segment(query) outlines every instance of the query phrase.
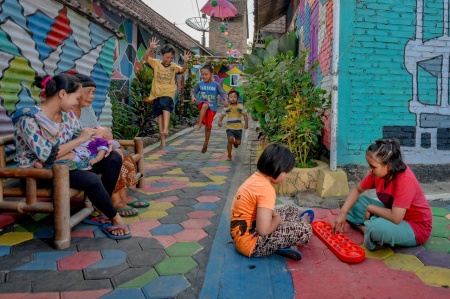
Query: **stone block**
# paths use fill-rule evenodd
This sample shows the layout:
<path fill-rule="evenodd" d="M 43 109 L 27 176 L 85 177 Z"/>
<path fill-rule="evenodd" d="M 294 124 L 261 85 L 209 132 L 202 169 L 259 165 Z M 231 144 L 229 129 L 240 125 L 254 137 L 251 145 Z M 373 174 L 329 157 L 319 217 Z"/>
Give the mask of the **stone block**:
<path fill-rule="evenodd" d="M 293 195 L 298 193 L 304 191 L 312 189 L 316 189 L 317 180 L 320 170 L 325 168 L 329 165 L 322 161 L 316 160 L 317 166 L 313 168 L 294 168 L 291 172 L 286 175 L 286 179 L 281 183 L 277 185 L 273 185 L 278 195 Z"/>
<path fill-rule="evenodd" d="M 349 194 L 349 186 L 346 173 L 342 169 L 338 169 L 335 171 L 330 170 L 332 169 L 323 168 L 319 170 L 316 187 L 316 191 L 321 197 L 334 196 L 345 196 Z"/>

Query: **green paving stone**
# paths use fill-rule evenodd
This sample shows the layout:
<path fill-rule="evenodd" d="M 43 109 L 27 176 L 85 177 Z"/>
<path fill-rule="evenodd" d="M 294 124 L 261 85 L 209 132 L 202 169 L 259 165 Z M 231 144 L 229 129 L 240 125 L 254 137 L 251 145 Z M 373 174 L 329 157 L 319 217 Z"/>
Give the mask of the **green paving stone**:
<path fill-rule="evenodd" d="M 438 227 L 433 227 L 431 234 L 431 236 L 436 237 L 444 238 L 448 238 L 450 235 L 450 231 L 447 227 L 437 226 Z"/>
<path fill-rule="evenodd" d="M 167 259 L 166 259 L 157 265 L 156 264 L 155 268 L 160 275 L 169 275 L 184 274 L 188 272 L 192 269 L 198 266 L 198 264 L 190 257 L 171 257 Z"/>
<path fill-rule="evenodd" d="M 432 213 L 433 216 L 445 217 L 446 215 L 450 214 L 450 212 L 444 208 L 438 207 L 431 207 Z M 433 219 L 434 221 L 435 217 L 433 217 Z"/>
<path fill-rule="evenodd" d="M 450 252 L 450 242 L 447 238 L 443 238 L 431 236 L 426 243 L 425 242 L 422 246 L 429 250 L 432 250 L 444 252 Z"/>
<path fill-rule="evenodd" d="M 135 278 L 117 287 L 118 289 L 133 288 L 140 288 L 159 277 L 159 276 L 155 269 L 152 268 L 151 270 L 147 272 L 142 275 Z"/>
<path fill-rule="evenodd" d="M 52 226 L 52 217 L 47 217 L 49 218 L 44 218 L 43 220 L 38 222 L 30 221 L 29 222 L 18 225 L 15 226 L 14 231 L 19 232 L 34 232 L 42 229 L 49 226 Z"/>
<path fill-rule="evenodd" d="M 51 215 L 47 213 L 38 213 L 33 215 L 32 216 L 33 220 L 37 222 L 42 220 Z"/>
<path fill-rule="evenodd" d="M 171 246 L 166 249 L 167 254 L 172 257 L 181 256 L 191 256 L 200 250 L 202 247 L 199 243 L 195 242 L 179 242 Z"/>

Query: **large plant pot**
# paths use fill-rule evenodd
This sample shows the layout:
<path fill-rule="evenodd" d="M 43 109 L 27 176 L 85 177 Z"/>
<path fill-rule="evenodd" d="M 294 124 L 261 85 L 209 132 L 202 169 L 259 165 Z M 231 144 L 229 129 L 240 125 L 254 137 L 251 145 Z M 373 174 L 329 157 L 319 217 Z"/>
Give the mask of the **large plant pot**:
<path fill-rule="evenodd" d="M 293 195 L 298 193 L 304 191 L 312 189 L 312 190 L 316 189 L 317 182 L 320 170 L 328 167 L 328 164 L 322 161 L 313 160 L 319 165 L 313 168 L 294 168 L 291 172 L 287 174 L 286 179 L 281 183 L 277 185 L 274 185 L 277 195 Z"/>

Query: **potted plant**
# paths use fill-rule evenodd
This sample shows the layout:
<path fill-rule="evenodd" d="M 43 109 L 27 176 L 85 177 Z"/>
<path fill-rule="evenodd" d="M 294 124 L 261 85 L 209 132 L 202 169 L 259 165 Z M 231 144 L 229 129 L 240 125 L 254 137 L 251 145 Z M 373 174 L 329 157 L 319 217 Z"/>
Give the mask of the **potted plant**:
<path fill-rule="evenodd" d="M 295 192 L 305 189 L 315 188 L 315 181 L 313 177 L 318 175 L 319 169 L 327 166 L 314 159 L 316 150 L 320 146 L 321 132 L 323 125 L 322 118 L 329 105 L 330 98 L 325 91 L 315 86 L 312 75 L 318 65 L 307 66 L 307 52 L 303 51 L 297 56 L 295 33 L 287 33 L 278 40 L 270 39 L 266 40 L 266 48 L 257 50 L 251 55 L 246 56 L 245 74 L 243 89 L 244 97 L 247 107 L 260 121 L 262 135 L 270 142 L 280 142 L 289 147 L 296 159 L 296 165 L 298 169 L 311 168 L 312 174 L 308 173 L 299 175 L 296 169 L 284 183 L 294 187 L 282 192 L 283 194 Z M 287 189 L 282 183 L 277 189 Z M 310 183 L 305 182 L 310 177 Z"/>

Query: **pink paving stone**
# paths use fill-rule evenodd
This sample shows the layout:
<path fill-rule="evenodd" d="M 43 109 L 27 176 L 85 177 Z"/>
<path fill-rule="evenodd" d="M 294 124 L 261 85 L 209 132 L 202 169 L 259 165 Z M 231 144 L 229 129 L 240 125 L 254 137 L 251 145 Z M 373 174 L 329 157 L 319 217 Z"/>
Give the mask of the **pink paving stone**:
<path fill-rule="evenodd" d="M 149 238 L 153 237 L 151 233 L 148 231 L 133 231 L 131 228 L 130 231 L 133 237 L 140 237 Z"/>
<path fill-rule="evenodd" d="M 94 237 L 94 234 L 92 230 L 76 230 L 71 232 L 71 237 Z"/>
<path fill-rule="evenodd" d="M 202 202 L 216 202 L 220 200 L 221 200 L 221 198 L 217 196 L 199 196 L 201 197 L 196 197 L 197 201 Z"/>
<path fill-rule="evenodd" d="M 153 238 L 159 241 L 161 245 L 165 248 L 167 248 L 176 243 L 178 241 L 172 236 L 153 236 Z"/>
<path fill-rule="evenodd" d="M 156 182 L 171 182 L 175 180 L 176 179 L 172 178 L 162 177 L 164 178 L 156 179 Z"/>
<path fill-rule="evenodd" d="M 211 225 L 211 223 L 209 220 L 205 219 L 191 219 L 181 222 L 181 225 L 186 229 L 204 228 L 205 227 Z"/>
<path fill-rule="evenodd" d="M 320 240 L 317 236 L 313 234 L 310 239 L 307 245 L 307 248 L 315 248 L 323 250 L 327 248 L 326 244 Z"/>
<path fill-rule="evenodd" d="M 19 298 L 23 299 L 59 299 L 60 297 L 60 296 L 59 292 L 49 292 L 45 293 L 36 293 L 28 294 L 22 297 Z M 8 296 L 6 297 L 0 297 L 1 298 L 12 298 Z"/>
<path fill-rule="evenodd" d="M 4 227 L 13 223 L 14 223 L 14 218 L 10 216 L 0 215 L 0 228 Z"/>
<path fill-rule="evenodd" d="M 304 271 L 292 271 L 291 274 L 296 296 L 295 298 L 355 298 L 349 292 L 346 287 L 351 281 L 346 273 L 324 273 L 320 272 L 308 274 L 306 275 Z M 333 282 L 332 284 L 328 284 L 325 282 Z M 341 286 L 338 288 L 334 287 L 337 285 Z"/>
<path fill-rule="evenodd" d="M 103 290 L 83 291 L 65 292 L 61 292 L 61 299 L 71 299 L 90 298 L 99 298 L 105 294 L 109 293 L 113 289 L 103 289 Z"/>
<path fill-rule="evenodd" d="M 99 251 L 81 251 L 62 259 L 57 262 L 58 266 L 58 270 L 80 270 L 85 268 L 89 266 L 102 260 L 102 257 Z"/>
<path fill-rule="evenodd" d="M 202 229 L 186 229 L 173 235 L 175 239 L 179 242 L 196 242 L 209 235 Z"/>
<path fill-rule="evenodd" d="M 331 216 L 331 214 L 329 210 L 321 209 L 313 209 L 315 215 L 315 219 L 318 220 L 322 220 L 327 217 Z M 334 216 L 333 218 L 335 218 Z"/>
<path fill-rule="evenodd" d="M 330 210 L 331 214 L 336 215 L 338 215 L 340 211 L 340 209 L 332 209 Z"/>
<path fill-rule="evenodd" d="M 11 293 L 9 294 L 2 294 L 2 296 L 0 296 L 0 298 L 11 299 L 21 299 L 26 298 L 24 297 L 30 294 L 26 293 Z"/>
<path fill-rule="evenodd" d="M 211 211 L 202 211 L 198 210 L 200 211 L 193 211 L 186 214 L 189 218 L 194 219 L 207 219 L 213 216 L 215 214 Z"/>
<path fill-rule="evenodd" d="M 349 264 L 350 270 L 350 271 L 360 273 L 369 273 L 377 271 L 384 271 L 387 267 L 383 260 L 377 259 L 366 258 L 365 260 L 359 263 L 351 264 Z"/>
<path fill-rule="evenodd" d="M 158 220 L 152 219 L 150 220 L 142 220 L 135 222 L 131 223 L 129 226 L 132 231 L 148 231 L 160 225 L 160 223 Z"/>
<path fill-rule="evenodd" d="M 161 198 L 154 201 L 159 202 L 174 202 L 180 199 L 178 198 L 180 197 L 175 196 L 171 196 L 169 197 Z"/>

